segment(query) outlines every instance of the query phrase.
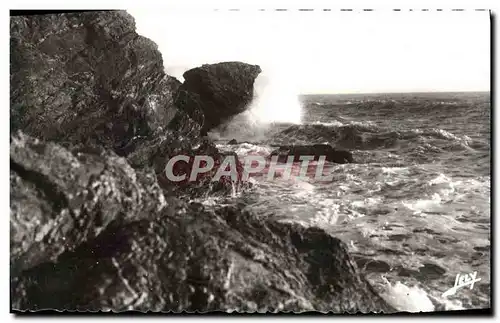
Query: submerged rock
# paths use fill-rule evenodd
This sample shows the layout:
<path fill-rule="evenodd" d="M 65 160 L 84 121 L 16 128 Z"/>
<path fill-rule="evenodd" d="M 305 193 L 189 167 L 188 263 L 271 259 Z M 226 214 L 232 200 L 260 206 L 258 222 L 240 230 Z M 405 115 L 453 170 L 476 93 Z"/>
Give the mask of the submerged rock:
<path fill-rule="evenodd" d="M 315 160 L 319 160 L 320 156 L 325 156 L 326 160 L 331 162 L 343 164 L 346 163 L 353 163 L 354 161 L 351 152 L 344 150 L 340 150 L 336 149 L 329 145 L 325 144 L 318 144 L 314 145 L 303 145 L 285 146 L 281 146 L 279 149 L 272 151 L 269 157 L 278 156 L 278 162 L 282 163 L 286 163 L 289 156 L 293 156 L 293 162 L 299 162 L 301 156 L 313 156 Z"/>
<path fill-rule="evenodd" d="M 202 126 L 202 134 L 219 125 L 226 121 L 231 117 L 240 113 L 244 112 L 247 107 L 253 98 L 254 81 L 261 71 L 260 66 L 237 62 L 225 62 L 214 64 L 206 64 L 196 68 L 186 71 L 183 76 L 185 80 L 178 90 L 175 103 L 178 108 L 184 111 L 194 120 Z"/>

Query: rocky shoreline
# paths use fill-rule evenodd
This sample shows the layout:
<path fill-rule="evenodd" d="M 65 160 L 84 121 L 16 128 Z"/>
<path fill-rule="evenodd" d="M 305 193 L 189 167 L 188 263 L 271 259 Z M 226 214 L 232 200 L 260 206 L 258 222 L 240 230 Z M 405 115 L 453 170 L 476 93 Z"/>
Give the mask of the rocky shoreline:
<path fill-rule="evenodd" d="M 204 65 L 186 72 L 184 84 L 165 73 L 161 54 L 152 41 L 137 34 L 133 17 L 124 11 L 95 12 L 11 17 L 11 108 L 10 168 L 11 300 L 13 310 L 80 310 L 200 311 L 316 311 L 341 313 L 395 311 L 370 286 L 351 258 L 344 243 L 324 230 L 259 218 L 236 205 L 210 209 L 189 200 L 196 196 L 224 196 L 234 189 L 232 181 L 198 181 L 176 186 L 164 179 L 162 173 L 168 158 L 180 153 L 189 155 L 204 154 L 220 160 L 223 155 L 205 135 L 211 129 L 245 110 L 253 97 L 253 82 L 261 71 L 260 66 L 237 62 Z"/>

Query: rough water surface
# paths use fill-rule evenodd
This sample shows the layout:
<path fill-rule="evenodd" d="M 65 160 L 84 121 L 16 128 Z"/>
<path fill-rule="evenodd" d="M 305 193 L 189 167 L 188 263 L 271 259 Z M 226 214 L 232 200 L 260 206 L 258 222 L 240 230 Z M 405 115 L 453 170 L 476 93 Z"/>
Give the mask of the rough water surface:
<path fill-rule="evenodd" d="M 333 182 L 328 183 L 305 180 L 258 180 L 252 191 L 235 197 L 246 202 L 246 208 L 260 214 L 287 222 L 298 222 L 304 225 L 325 228 L 348 244 L 349 250 L 369 279 L 383 295 L 401 310 L 429 310 L 475 308 L 488 308 L 490 304 L 490 102 L 489 93 L 419 93 L 413 94 L 345 95 L 311 95 L 302 97 L 303 119 L 301 124 L 274 123 L 254 129 L 243 129 L 228 125 L 225 132 L 212 134 L 221 149 L 236 151 L 240 157 L 251 154 L 266 155 L 279 145 L 328 143 L 337 148 L 351 149 L 355 164 L 326 164 L 334 174 Z M 477 271 L 481 280 L 472 288 L 460 288 L 454 296 L 442 297 L 443 293 L 454 285 L 456 275 Z M 226 141 L 237 137 L 239 144 L 229 146 Z"/>

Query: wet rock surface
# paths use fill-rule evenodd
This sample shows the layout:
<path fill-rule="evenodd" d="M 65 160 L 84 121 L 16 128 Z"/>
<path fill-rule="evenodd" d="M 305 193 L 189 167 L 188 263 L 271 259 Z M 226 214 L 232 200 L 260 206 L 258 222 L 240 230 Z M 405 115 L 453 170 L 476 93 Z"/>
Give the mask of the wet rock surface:
<path fill-rule="evenodd" d="M 344 312 L 391 310 L 360 274 L 343 243 L 323 230 L 261 219 L 237 206 L 225 207 L 209 210 L 199 203 L 186 203 L 174 197 L 164 197 L 152 174 L 137 173 L 121 158 L 88 148 L 72 153 L 54 144 L 45 144 L 21 135 L 11 146 L 14 184 L 12 188 L 11 229 L 13 235 L 11 261 L 14 270 L 11 278 L 14 309 L 120 310 L 189 311 L 227 310 L 250 311 L 305 311 L 310 310 Z M 59 204 L 47 197 L 48 187 L 65 203 Z"/>
<path fill-rule="evenodd" d="M 243 205 L 209 207 L 189 201 L 194 197 L 233 194 L 236 184 L 232 181 L 211 182 L 209 175 L 184 186 L 165 181 L 163 175 L 168 159 L 178 154 L 211 156 L 220 161 L 226 157 L 210 141 L 199 134 L 219 120 L 243 109 L 252 94 L 251 85 L 261 69 L 252 65 L 237 63 L 205 66 L 187 74 L 185 86 L 163 72 L 161 56 L 153 42 L 136 34 L 133 18 L 123 11 L 11 17 L 11 122 L 10 159 L 11 303 L 14 310 L 56 309 L 61 310 L 99 310 L 206 311 L 210 310 L 245 311 L 297 311 L 312 310 L 342 312 L 392 311 L 367 282 L 351 258 L 342 242 L 325 231 L 261 218 L 243 209 Z M 235 106 L 225 112 L 211 110 L 209 103 L 202 110 L 202 117 L 174 104 L 179 89 L 192 91 L 208 102 Z M 201 88 L 194 80 L 203 74 Z"/>
<path fill-rule="evenodd" d="M 329 145 L 323 144 L 318 144 L 314 145 L 304 145 L 282 146 L 270 153 L 270 157 L 274 156 L 278 156 L 278 162 L 282 163 L 286 163 L 289 157 L 293 157 L 292 161 L 297 162 L 301 161 L 300 156 L 311 156 L 316 162 L 322 156 L 324 156 L 326 161 L 343 164 L 346 163 L 353 163 L 354 161 L 351 152 L 346 150 L 336 149 Z"/>

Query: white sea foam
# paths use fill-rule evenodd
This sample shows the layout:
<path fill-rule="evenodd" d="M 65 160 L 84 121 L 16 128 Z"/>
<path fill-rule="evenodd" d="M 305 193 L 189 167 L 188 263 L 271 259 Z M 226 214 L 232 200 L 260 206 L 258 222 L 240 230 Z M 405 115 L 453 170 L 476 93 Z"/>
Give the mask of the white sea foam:
<path fill-rule="evenodd" d="M 333 199 L 323 198 L 315 198 L 314 203 L 320 207 L 320 208 L 310 220 L 311 225 L 322 227 L 337 224 L 339 217 L 340 212 L 341 214 L 340 205 L 337 201 Z"/>
<path fill-rule="evenodd" d="M 249 143 L 241 143 L 236 150 L 237 155 L 242 156 L 251 155 L 249 154 L 254 154 L 266 156 L 270 154 L 271 153 L 271 149 L 269 147 L 251 144 Z"/>
<path fill-rule="evenodd" d="M 403 173 L 407 174 L 409 172 L 409 168 L 407 167 L 382 167 L 382 172 L 388 174 L 394 174 L 399 173 L 399 174 Z"/>
<path fill-rule="evenodd" d="M 337 126 L 339 127 L 344 125 L 345 124 L 339 121 L 335 120 L 330 122 L 326 122 L 316 121 L 312 122 L 312 124 L 328 126 Z"/>
<path fill-rule="evenodd" d="M 427 211 L 432 211 L 439 207 L 439 204 L 441 204 L 442 200 L 441 196 L 437 193 L 434 193 L 431 197 L 430 199 L 421 199 L 413 201 L 411 201 L 401 202 L 403 206 L 412 211 L 414 215 L 421 215 L 421 214 L 426 212 Z"/>
<path fill-rule="evenodd" d="M 293 181 L 292 186 L 296 191 L 295 196 L 298 197 L 304 197 L 309 196 L 314 193 L 315 187 L 315 186 L 305 181 L 295 178 Z"/>
<path fill-rule="evenodd" d="M 382 197 L 369 197 L 362 200 L 357 200 L 352 202 L 351 205 L 352 206 L 356 208 L 361 208 L 373 206 L 378 204 L 382 202 Z"/>
<path fill-rule="evenodd" d="M 450 183 L 451 181 L 450 177 L 447 176 L 442 173 L 440 173 L 437 177 L 429 181 L 428 185 L 435 185 L 445 183 Z"/>
<path fill-rule="evenodd" d="M 415 312 L 431 312 L 435 310 L 434 304 L 432 302 L 425 291 L 417 286 L 413 286 L 409 287 L 399 281 L 392 285 L 388 280 L 384 278 L 386 285 L 384 291 L 381 295 L 386 301 L 396 309 L 400 311 Z"/>

